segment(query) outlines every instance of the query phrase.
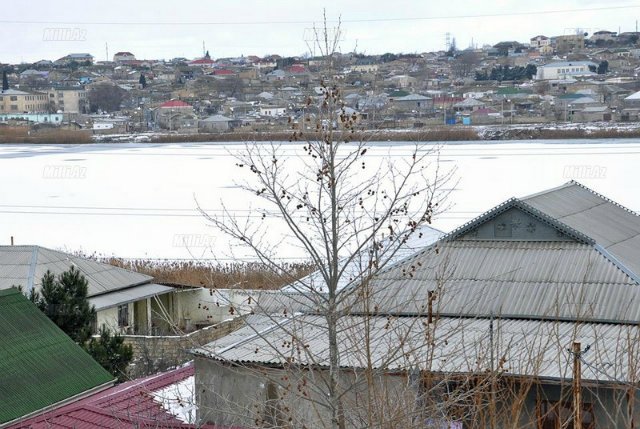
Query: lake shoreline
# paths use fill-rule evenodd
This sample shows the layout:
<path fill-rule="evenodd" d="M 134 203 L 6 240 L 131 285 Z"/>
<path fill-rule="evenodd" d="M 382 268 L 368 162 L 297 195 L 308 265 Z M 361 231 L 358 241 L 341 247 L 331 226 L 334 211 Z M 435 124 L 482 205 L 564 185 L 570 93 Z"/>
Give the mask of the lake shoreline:
<path fill-rule="evenodd" d="M 383 142 L 399 141 L 412 142 L 439 142 L 444 144 L 466 142 L 512 141 L 573 139 L 640 138 L 640 123 L 557 123 L 553 124 L 537 124 L 454 126 L 442 126 L 417 129 L 387 130 L 365 130 L 351 134 L 336 133 L 336 140 Z M 202 134 L 173 134 L 152 132 L 129 134 L 91 134 L 87 131 L 51 130 L 21 134 L 7 132 L 0 127 L 0 144 L 80 144 L 103 143 L 143 143 L 268 142 L 272 141 L 289 142 L 312 140 L 321 137 L 317 131 L 309 131 L 293 136 L 293 131 L 253 132 L 237 132 Z"/>
<path fill-rule="evenodd" d="M 543 124 L 509 125 L 432 127 L 414 130 L 368 130 L 353 134 L 336 135 L 337 140 L 357 141 L 361 139 L 365 141 L 378 142 L 400 141 L 421 142 L 440 142 L 445 143 L 483 141 L 576 139 L 629 138 L 640 138 L 640 123 L 628 123 L 620 124 L 600 123 L 578 124 L 572 123 L 562 124 Z M 168 134 L 150 133 L 134 135 L 114 135 L 94 136 L 94 141 L 106 143 L 128 142 L 173 143 L 206 142 L 232 142 L 301 141 L 312 140 L 318 137 L 319 133 L 311 132 L 293 138 L 293 132 L 232 132 L 228 133 L 202 134 Z"/>

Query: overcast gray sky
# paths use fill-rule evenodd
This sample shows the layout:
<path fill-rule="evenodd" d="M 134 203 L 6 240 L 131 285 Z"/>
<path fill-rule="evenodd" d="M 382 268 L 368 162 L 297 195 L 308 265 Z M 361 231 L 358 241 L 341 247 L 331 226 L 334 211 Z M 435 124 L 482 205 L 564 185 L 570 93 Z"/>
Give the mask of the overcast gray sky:
<path fill-rule="evenodd" d="M 168 59 L 179 56 L 190 58 L 202 56 L 203 41 L 214 58 L 231 56 L 268 54 L 299 55 L 309 51 L 306 41 L 312 38 L 312 25 L 321 23 L 323 7 L 332 23 L 341 15 L 343 22 L 340 50 L 376 54 L 387 52 L 421 52 L 445 49 L 445 33 L 449 32 L 461 49 L 471 45 L 494 44 L 502 40 L 517 40 L 523 42 L 538 34 L 550 36 L 573 33 L 577 27 L 589 33 L 603 29 L 614 31 L 634 31 L 640 12 L 638 0 L 539 0 L 535 1 L 509 0 L 458 0 L 452 1 L 414 0 L 286 1 L 282 0 L 190 1 L 161 0 L 147 1 L 123 0 L 98 1 L 56 0 L 31 0 L 7 3 L 0 18 L 0 62 L 29 62 L 45 59 L 54 60 L 72 52 L 89 52 L 99 60 L 106 59 L 106 43 L 111 57 L 116 51 L 130 51 L 141 59 Z M 50 29 L 66 29 L 69 40 L 53 40 L 66 33 Z"/>

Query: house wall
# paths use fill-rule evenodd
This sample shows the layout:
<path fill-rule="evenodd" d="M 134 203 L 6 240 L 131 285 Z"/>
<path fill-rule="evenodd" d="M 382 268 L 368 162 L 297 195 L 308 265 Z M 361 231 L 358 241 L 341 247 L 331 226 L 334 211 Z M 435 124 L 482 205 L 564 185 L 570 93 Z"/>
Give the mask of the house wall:
<path fill-rule="evenodd" d="M 227 426 L 254 427 L 256 421 L 265 422 L 267 427 L 280 427 L 291 418 L 291 427 L 325 427 L 330 420 L 330 412 L 326 406 L 318 405 L 327 403 L 323 381 L 329 375 L 327 370 L 309 371 L 305 370 L 293 371 L 266 367 L 236 366 L 205 358 L 195 357 L 195 387 L 199 422 Z M 356 428 L 369 427 L 367 422 L 372 412 L 385 415 L 372 418 L 393 418 L 393 427 L 415 427 L 416 409 L 415 389 L 406 375 L 391 374 L 374 375 L 376 389 L 371 396 L 373 411 L 369 405 L 369 394 L 363 373 L 355 374 L 351 371 L 342 371 L 345 392 L 343 399 L 346 428 Z M 279 417 L 281 422 L 275 421 Z"/>
<path fill-rule="evenodd" d="M 238 290 L 214 290 L 206 288 L 200 288 L 196 289 L 190 289 L 181 291 L 176 294 L 176 303 L 175 310 L 179 326 L 183 329 L 187 329 L 187 324 L 191 326 L 219 323 L 230 318 L 249 312 L 251 308 L 247 304 L 249 292 Z M 232 305 L 234 309 L 231 310 Z"/>
<path fill-rule="evenodd" d="M 210 121 L 199 121 L 198 126 L 200 132 L 214 132 L 227 131 L 231 128 L 229 121 L 218 121 L 214 122 Z"/>
<path fill-rule="evenodd" d="M 118 306 L 101 310 L 96 312 L 97 321 L 97 325 L 96 325 L 98 329 L 102 328 L 103 326 L 110 330 L 114 332 L 124 332 L 127 330 L 124 328 L 120 328 L 118 325 Z M 129 304 L 128 313 L 129 311 L 129 326 L 134 326 L 134 311 L 133 304 Z"/>
<path fill-rule="evenodd" d="M 180 335 L 153 336 L 137 335 L 123 335 L 125 344 L 132 346 L 133 352 L 132 364 L 129 369 L 130 375 L 134 377 L 147 375 L 161 371 L 173 366 L 182 364 L 193 359 L 189 351 L 193 348 L 205 345 L 231 333 L 244 325 L 244 318 L 235 318 L 197 330 L 188 334 Z"/>
<path fill-rule="evenodd" d="M 35 112 L 47 112 L 49 107 L 48 98 L 46 94 L 37 93 L 31 94 L 14 94 L 0 93 L 0 113 L 12 113 Z"/>
<path fill-rule="evenodd" d="M 253 426 L 255 421 L 272 415 L 269 411 L 274 391 L 280 398 L 280 410 L 290 410 L 280 414 L 297 422 L 303 422 L 309 427 L 322 427 L 330 419 L 326 409 L 314 405 L 313 400 L 323 401 L 313 389 L 322 387 L 321 381 L 311 382 L 312 377 L 318 378 L 319 373 L 313 376 L 307 371 L 286 371 L 265 366 L 238 366 L 202 357 L 195 357 L 195 367 L 196 399 L 199 422 L 220 425 Z M 538 428 L 541 401 L 571 403 L 571 379 L 562 386 L 555 384 L 537 384 L 530 380 L 525 384 L 514 382 L 508 385 L 497 382 L 496 429 Z M 403 375 L 376 376 L 376 399 L 380 412 L 393 413 L 396 427 L 403 427 L 401 422 L 406 419 L 408 427 L 414 427 L 410 422 L 415 420 L 417 403 L 415 386 Z M 627 412 L 626 388 L 615 389 L 585 385 L 582 390 L 583 404 L 592 404 L 595 428 L 632 427 Z M 347 394 L 344 402 L 347 428 L 365 427 L 367 389 L 365 383 L 357 384 L 364 377 L 355 378 L 353 372 L 346 372 L 342 373 L 347 383 L 357 386 Z M 486 404 L 475 410 L 479 414 L 468 414 L 476 426 L 463 422 L 465 427 L 488 427 L 478 423 L 490 418 Z M 303 384 L 311 400 L 300 399 L 297 394 Z M 459 404 L 469 406 L 469 398 L 461 397 Z M 450 403 L 446 406 L 459 412 L 460 407 Z M 635 423 L 639 422 L 640 414 L 636 411 L 633 416 Z M 636 405 L 640 400 L 640 396 L 635 394 Z M 483 395 L 490 395 L 485 389 Z M 282 389 L 276 386 L 282 384 Z M 293 390 L 293 395 L 287 392 Z"/>

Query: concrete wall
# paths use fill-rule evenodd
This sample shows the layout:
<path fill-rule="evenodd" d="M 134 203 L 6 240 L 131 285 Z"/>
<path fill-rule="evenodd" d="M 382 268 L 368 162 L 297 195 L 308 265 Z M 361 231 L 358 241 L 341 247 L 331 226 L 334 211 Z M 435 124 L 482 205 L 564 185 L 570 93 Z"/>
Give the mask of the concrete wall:
<path fill-rule="evenodd" d="M 235 318 L 199 330 L 185 335 L 161 336 L 124 335 L 124 343 L 132 346 L 134 356 L 132 365 L 130 369 L 130 375 L 139 376 L 150 374 L 177 365 L 184 363 L 192 359 L 189 350 L 193 348 L 205 345 L 238 329 L 244 325 L 243 318 Z"/>
<path fill-rule="evenodd" d="M 297 427 L 320 428 L 327 427 L 331 417 L 327 402 L 325 380 L 329 373 L 325 370 L 309 371 L 304 369 L 292 370 L 265 367 L 237 366 L 205 358 L 195 357 L 196 402 L 198 407 L 198 422 L 227 426 L 254 427 Z M 353 387 L 343 397 L 346 427 L 351 428 L 371 427 L 368 420 L 371 416 L 374 422 L 389 419 L 394 423 L 381 427 L 415 427 L 416 405 L 415 390 L 405 375 L 389 374 L 375 377 L 377 388 L 371 404 L 367 401 L 368 393 L 364 375 L 343 370 L 342 374 L 344 385 Z"/>
<path fill-rule="evenodd" d="M 175 317 L 178 319 L 178 323 L 181 328 L 188 330 L 186 321 L 188 318 L 190 326 L 218 323 L 236 316 L 249 313 L 255 305 L 255 300 L 263 291 L 240 290 L 226 289 L 217 289 L 200 288 L 196 289 L 186 289 L 176 293 Z"/>
<path fill-rule="evenodd" d="M 291 420 L 291 427 L 301 427 L 300 422 L 308 427 L 325 427 L 330 420 L 329 410 L 315 403 L 326 403 L 326 399 L 320 391 L 326 371 L 286 370 L 264 366 L 234 366 L 228 363 L 196 356 L 195 363 L 196 400 L 198 407 L 198 422 L 222 425 L 251 427 L 258 426 L 270 427 L 276 425 L 279 417 L 283 422 Z M 368 427 L 367 418 L 373 415 L 374 421 L 381 422 L 385 418 L 393 418 L 394 427 L 414 427 L 418 409 L 429 409 L 451 414 L 450 418 L 464 410 L 467 419 L 462 422 L 464 428 L 477 428 L 488 427 L 489 417 L 488 411 L 489 391 L 485 380 L 482 388 L 484 396 L 480 402 L 474 403 L 475 399 L 461 395 L 458 403 L 445 405 L 445 396 L 432 395 L 428 404 L 417 398 L 415 385 L 405 375 L 391 374 L 375 377 L 376 392 L 373 407 L 367 407 L 367 389 L 363 374 L 356 375 L 353 371 L 343 371 L 344 382 L 356 387 L 344 397 L 345 418 L 348 428 Z M 571 403 L 571 379 L 563 385 L 551 384 L 520 383 L 511 379 L 510 383 L 496 381 L 496 429 L 537 428 L 541 401 Z M 595 428 L 633 428 L 627 415 L 626 386 L 617 389 L 585 385 L 582 390 L 584 403 L 592 406 Z M 636 409 L 640 408 L 640 396 L 635 394 Z M 636 426 L 640 419 L 637 409 L 634 417 Z"/>

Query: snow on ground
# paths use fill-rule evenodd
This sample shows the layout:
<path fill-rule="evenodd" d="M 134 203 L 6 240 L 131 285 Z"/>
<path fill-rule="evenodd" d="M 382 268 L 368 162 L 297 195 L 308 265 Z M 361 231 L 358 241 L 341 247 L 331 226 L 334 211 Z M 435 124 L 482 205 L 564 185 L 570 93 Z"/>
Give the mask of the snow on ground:
<path fill-rule="evenodd" d="M 221 214 L 222 205 L 242 216 L 250 216 L 255 197 L 239 190 L 237 184 L 243 180 L 242 171 L 236 167 L 232 153 L 242 150 L 242 143 L 183 143 L 161 144 L 139 143 L 71 145 L 0 145 L 0 205 L 0 244 L 8 244 L 10 236 L 14 236 L 16 244 L 36 244 L 51 248 L 132 258 L 196 259 L 216 257 L 224 262 L 238 257 L 226 249 L 226 240 L 197 210 L 196 201 L 211 214 Z M 451 209 L 436 218 L 434 227 L 447 232 L 511 197 L 518 197 L 560 185 L 573 178 L 635 211 L 640 209 L 640 139 L 595 139 L 461 142 L 440 147 L 439 168 L 455 168 L 458 181 L 449 197 Z M 377 142 L 371 144 L 368 154 L 371 163 L 408 156 L 414 144 L 406 142 Z M 297 145 L 284 143 L 283 148 L 293 172 L 300 167 L 300 160 L 295 158 Z M 278 248 L 283 257 L 300 258 L 299 248 Z M 266 238 L 275 241 L 281 238 L 282 231 L 274 228 L 275 236 Z"/>
<path fill-rule="evenodd" d="M 195 423 L 196 418 L 195 391 L 195 379 L 193 375 L 183 380 L 152 393 L 155 401 L 161 404 L 164 409 L 181 421 L 187 423 Z"/>

